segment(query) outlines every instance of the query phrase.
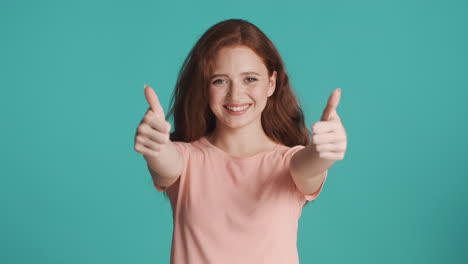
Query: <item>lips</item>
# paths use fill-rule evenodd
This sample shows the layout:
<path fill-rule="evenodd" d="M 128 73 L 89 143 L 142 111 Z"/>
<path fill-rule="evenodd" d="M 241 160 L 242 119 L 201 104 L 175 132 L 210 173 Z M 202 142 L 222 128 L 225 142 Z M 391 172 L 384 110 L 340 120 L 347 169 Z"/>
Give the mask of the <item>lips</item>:
<path fill-rule="evenodd" d="M 243 104 L 231 104 L 223 105 L 226 107 L 242 107 L 248 105 L 250 105 L 250 103 L 247 103 Z"/>
<path fill-rule="evenodd" d="M 228 112 L 235 115 L 239 115 L 242 114 L 248 110 L 252 104 L 240 104 L 242 105 L 238 105 L 235 107 L 231 108 L 226 105 L 224 107 Z M 231 105 L 230 105 L 228 106 L 233 106 Z"/>
<path fill-rule="evenodd" d="M 225 108 L 230 111 L 241 112 L 249 108 L 250 108 L 251 104 L 241 104 L 239 105 L 224 105 L 224 109 Z"/>

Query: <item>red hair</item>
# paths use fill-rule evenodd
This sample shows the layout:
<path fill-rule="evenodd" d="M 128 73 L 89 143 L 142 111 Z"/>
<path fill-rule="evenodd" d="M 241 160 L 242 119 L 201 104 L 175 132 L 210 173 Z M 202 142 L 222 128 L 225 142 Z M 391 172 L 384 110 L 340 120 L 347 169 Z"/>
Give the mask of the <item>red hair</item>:
<path fill-rule="evenodd" d="M 272 42 L 258 27 L 243 19 L 229 19 L 215 24 L 204 33 L 196 43 L 184 61 L 178 76 L 174 92 L 170 103 L 171 107 L 166 117 L 167 121 L 173 114 L 174 122 L 174 130 L 170 135 L 171 141 L 178 141 L 191 142 L 211 133 L 215 129 L 216 119 L 209 106 L 209 83 L 215 54 L 223 47 L 245 46 L 254 51 L 262 60 L 268 71 L 270 77 L 275 70 L 277 74 L 276 85 L 273 95 L 269 97 L 261 118 L 262 126 L 267 136 L 274 141 L 290 147 L 297 145 L 308 145 L 311 135 L 305 125 L 304 116 L 297 99 L 291 87 L 281 56 Z"/>

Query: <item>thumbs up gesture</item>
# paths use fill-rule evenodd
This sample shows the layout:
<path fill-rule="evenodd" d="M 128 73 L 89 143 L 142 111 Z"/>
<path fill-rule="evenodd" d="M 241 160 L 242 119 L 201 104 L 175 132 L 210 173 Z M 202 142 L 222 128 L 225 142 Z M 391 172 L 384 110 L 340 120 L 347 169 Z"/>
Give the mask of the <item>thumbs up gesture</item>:
<path fill-rule="evenodd" d="M 321 121 L 317 122 L 312 125 L 312 130 L 314 134 L 312 138 L 312 143 L 315 144 L 315 148 L 321 158 L 332 160 L 340 160 L 344 159 L 344 155 L 347 147 L 347 137 L 346 132 L 336 109 L 339 103 L 341 95 L 341 88 L 337 88 L 331 95 L 321 117 Z"/>
<path fill-rule="evenodd" d="M 150 106 L 139 125 L 135 137 L 135 143 L 134 147 L 137 152 L 142 154 L 146 157 L 157 157 L 161 151 L 165 148 L 170 141 L 169 136 L 171 125 L 165 119 L 164 111 L 154 90 L 145 84 L 144 89 L 145 97 Z"/>

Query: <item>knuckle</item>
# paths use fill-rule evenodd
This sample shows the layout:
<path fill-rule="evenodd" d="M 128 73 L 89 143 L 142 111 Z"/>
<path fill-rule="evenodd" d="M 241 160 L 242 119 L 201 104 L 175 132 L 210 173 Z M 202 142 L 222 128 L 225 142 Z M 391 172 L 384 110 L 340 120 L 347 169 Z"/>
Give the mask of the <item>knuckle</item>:
<path fill-rule="evenodd" d="M 142 124 L 138 126 L 137 130 L 137 134 L 143 134 L 145 131 L 145 126 L 146 125 Z"/>
<path fill-rule="evenodd" d="M 140 135 L 137 135 L 135 138 L 136 142 L 140 143 L 144 141 L 143 137 L 144 139 L 144 137 Z"/>
<path fill-rule="evenodd" d="M 135 151 L 141 153 L 142 150 L 140 144 L 135 144 L 134 147 Z"/>
<path fill-rule="evenodd" d="M 151 115 L 151 111 L 150 111 L 144 116 L 143 120 L 145 123 L 149 123 L 150 122 L 152 118 Z"/>

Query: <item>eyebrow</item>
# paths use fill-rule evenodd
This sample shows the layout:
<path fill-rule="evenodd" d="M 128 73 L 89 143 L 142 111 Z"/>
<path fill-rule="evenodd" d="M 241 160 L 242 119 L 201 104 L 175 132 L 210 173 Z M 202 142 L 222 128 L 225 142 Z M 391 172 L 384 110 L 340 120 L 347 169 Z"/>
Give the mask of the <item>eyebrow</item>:
<path fill-rule="evenodd" d="M 260 74 L 256 72 L 251 71 L 249 72 L 243 72 L 239 75 L 255 75 L 260 76 Z M 213 78 L 221 76 L 224 76 L 229 77 L 225 74 L 214 74 L 210 77 Z"/>

